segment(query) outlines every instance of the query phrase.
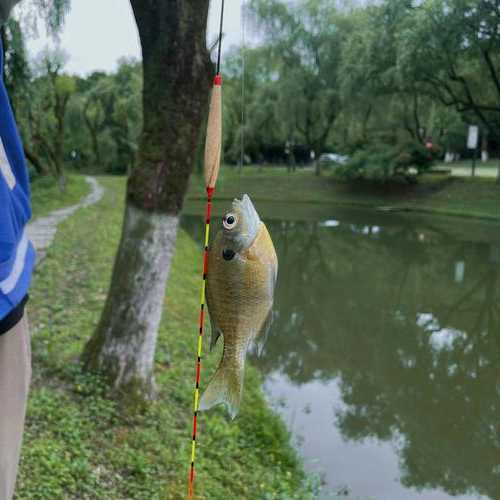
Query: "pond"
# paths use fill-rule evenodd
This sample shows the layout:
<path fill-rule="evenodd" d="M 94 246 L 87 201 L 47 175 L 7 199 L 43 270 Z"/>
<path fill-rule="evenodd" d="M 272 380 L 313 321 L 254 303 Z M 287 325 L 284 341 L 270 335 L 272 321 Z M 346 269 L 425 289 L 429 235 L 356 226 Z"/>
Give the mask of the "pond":
<path fill-rule="evenodd" d="M 287 423 L 308 470 L 319 474 L 325 483 L 324 490 L 347 499 L 410 499 L 427 500 L 500 498 L 500 225 L 470 220 L 318 206 L 289 207 L 273 204 L 256 206 L 269 228 L 277 250 L 280 266 L 273 325 L 260 355 L 252 358 L 264 375 L 266 396 Z M 185 216 L 183 225 L 201 242 L 201 218 Z M 189 206 L 188 213 L 196 213 L 201 207 Z"/>

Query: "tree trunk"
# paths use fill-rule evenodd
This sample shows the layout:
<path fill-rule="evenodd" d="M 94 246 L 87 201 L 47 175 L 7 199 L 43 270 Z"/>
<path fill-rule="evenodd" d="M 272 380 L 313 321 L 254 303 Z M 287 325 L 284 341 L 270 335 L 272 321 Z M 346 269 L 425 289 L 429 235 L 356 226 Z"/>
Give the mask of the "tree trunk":
<path fill-rule="evenodd" d="M 369 104 L 364 116 L 364 119 L 362 125 L 362 138 L 364 143 L 368 143 L 368 125 L 372 112 L 373 108 L 372 104 Z M 347 142 L 346 138 L 347 134 L 347 128 L 343 130 L 345 130 L 344 141 L 344 147 Z"/>
<path fill-rule="evenodd" d="M 315 156 L 315 175 L 317 176 L 321 176 L 322 171 L 322 167 L 320 162 L 320 158 L 321 154 L 324 149 L 323 145 L 320 146 L 313 149 Z"/>
<path fill-rule="evenodd" d="M 102 167 L 101 157 L 100 152 L 99 141 L 97 135 L 97 131 L 93 130 L 90 133 L 91 137 L 92 147 L 94 155 L 95 168 L 101 169 Z"/>
<path fill-rule="evenodd" d="M 154 395 L 153 367 L 157 333 L 161 318 L 165 285 L 175 247 L 178 222 L 178 216 L 161 213 L 151 213 L 129 204 L 126 209 L 122 237 L 115 263 L 108 299 L 96 332 L 86 347 L 85 355 L 89 368 L 107 373 L 115 390 L 126 392 L 127 399 L 131 398 L 133 402 L 152 399 Z"/>
<path fill-rule="evenodd" d="M 108 298 L 98 327 L 85 349 L 83 357 L 86 368 L 99 371 L 105 375 L 118 396 L 128 405 L 144 404 L 154 396 L 154 357 L 157 334 L 163 308 L 165 288 L 176 239 L 178 219 L 194 162 L 198 137 L 208 103 L 211 68 L 206 42 L 206 26 L 208 11 L 208 0 L 148 0 L 130 0 L 140 34 L 143 57 L 143 128 L 136 165 L 128 181 L 125 217 L 120 244 L 115 263 Z"/>
<path fill-rule="evenodd" d="M 43 165 L 41 161 L 37 155 L 30 149 L 25 145 L 24 146 L 24 152 L 25 156 L 27 159 L 33 166 L 38 174 L 43 176 L 48 175 L 48 171 Z"/>
<path fill-rule="evenodd" d="M 98 134 L 98 127 L 93 124 L 86 114 L 85 110 L 83 114 L 84 116 L 84 120 L 91 139 L 91 144 L 93 152 L 94 158 L 94 164 L 95 162 L 94 168 L 101 168 L 101 159 L 99 143 Z"/>
<path fill-rule="evenodd" d="M 54 149 L 54 165 L 56 177 L 57 178 L 60 191 L 64 192 L 66 188 L 66 181 L 64 171 L 64 153 L 65 131 L 65 117 L 67 105 L 69 98 L 69 94 L 61 96 L 57 95 L 56 87 L 54 82 L 54 91 L 56 95 L 56 100 L 54 110 L 54 115 L 56 119 L 57 126 L 56 129 Z"/>
<path fill-rule="evenodd" d="M 315 174 L 316 176 L 320 176 L 321 174 L 321 165 L 318 157 L 316 157 L 315 160 Z"/>
<path fill-rule="evenodd" d="M 489 160 L 488 147 L 488 136 L 487 131 L 483 129 L 482 131 L 481 144 L 481 162 L 486 162 Z"/>
<path fill-rule="evenodd" d="M 66 187 L 66 181 L 64 171 L 64 167 L 63 140 L 58 133 L 58 138 L 56 139 L 54 164 L 55 176 L 57 180 L 60 192 L 64 194 Z"/>

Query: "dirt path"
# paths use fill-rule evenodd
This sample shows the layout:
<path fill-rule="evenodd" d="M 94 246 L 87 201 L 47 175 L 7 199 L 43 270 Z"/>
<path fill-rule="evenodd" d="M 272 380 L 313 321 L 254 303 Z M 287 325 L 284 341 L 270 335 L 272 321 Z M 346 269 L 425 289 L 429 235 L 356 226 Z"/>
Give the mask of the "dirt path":
<path fill-rule="evenodd" d="M 79 209 L 87 207 L 96 203 L 102 198 L 104 192 L 103 188 L 94 177 L 86 176 L 85 179 L 91 188 L 91 192 L 78 203 L 74 205 L 53 211 L 47 216 L 38 218 L 28 224 L 28 234 L 37 252 L 37 264 L 45 257 L 47 249 L 52 243 L 56 234 L 58 225 Z"/>

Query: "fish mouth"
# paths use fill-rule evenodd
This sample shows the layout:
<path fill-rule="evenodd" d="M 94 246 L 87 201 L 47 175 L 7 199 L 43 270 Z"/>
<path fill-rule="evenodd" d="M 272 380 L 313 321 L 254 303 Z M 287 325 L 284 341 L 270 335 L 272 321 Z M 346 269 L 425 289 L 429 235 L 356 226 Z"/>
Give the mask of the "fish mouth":
<path fill-rule="evenodd" d="M 250 198 L 247 194 L 243 194 L 241 200 L 236 198 L 232 201 L 232 210 L 242 213 L 243 217 L 250 221 L 255 221 L 255 225 L 260 222 L 260 218 Z"/>
<path fill-rule="evenodd" d="M 239 219 L 238 230 L 231 235 L 227 233 L 227 237 L 231 239 L 238 248 L 239 250 L 248 248 L 256 238 L 261 222 L 260 218 L 250 198 L 247 194 L 244 194 L 241 199 L 234 199 L 232 205 L 232 209 Z"/>

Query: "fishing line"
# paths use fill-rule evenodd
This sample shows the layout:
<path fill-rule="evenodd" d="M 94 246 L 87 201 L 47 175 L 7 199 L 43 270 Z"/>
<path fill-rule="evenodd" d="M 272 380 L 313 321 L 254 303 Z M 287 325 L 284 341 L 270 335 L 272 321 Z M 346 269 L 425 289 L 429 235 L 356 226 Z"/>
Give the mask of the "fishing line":
<path fill-rule="evenodd" d="M 240 160 L 238 182 L 238 190 L 241 195 L 241 179 L 245 156 L 245 145 L 246 109 L 246 90 L 245 86 L 246 66 L 246 21 L 245 17 L 246 9 L 245 0 L 242 0 L 241 9 L 241 114 L 240 137 Z"/>
<path fill-rule="evenodd" d="M 220 19 L 216 74 L 212 94 L 211 107 L 207 129 L 207 140 L 205 152 L 205 169 L 207 198 L 205 214 L 205 233 L 203 257 L 203 269 L 200 302 L 199 324 L 196 363 L 196 371 L 194 397 L 194 407 L 192 433 L 191 456 L 188 481 L 188 499 L 192 500 L 194 496 L 196 446 L 197 430 L 197 423 L 199 407 L 199 391 L 201 375 L 202 348 L 205 319 L 205 301 L 206 283 L 208 272 L 208 249 L 210 233 L 210 225 L 212 206 L 212 200 L 220 164 L 221 139 L 220 134 L 221 127 L 220 118 L 221 96 L 221 87 L 222 81 L 220 73 L 220 68 L 225 0 L 222 0 Z M 212 118 L 210 114 L 217 109 Z"/>
<path fill-rule="evenodd" d="M 216 74 L 219 75 L 220 73 L 221 50 L 222 43 L 223 29 L 224 12 L 225 4 L 225 0 L 222 0 L 221 10 L 220 21 L 219 33 L 218 48 L 217 61 Z"/>

